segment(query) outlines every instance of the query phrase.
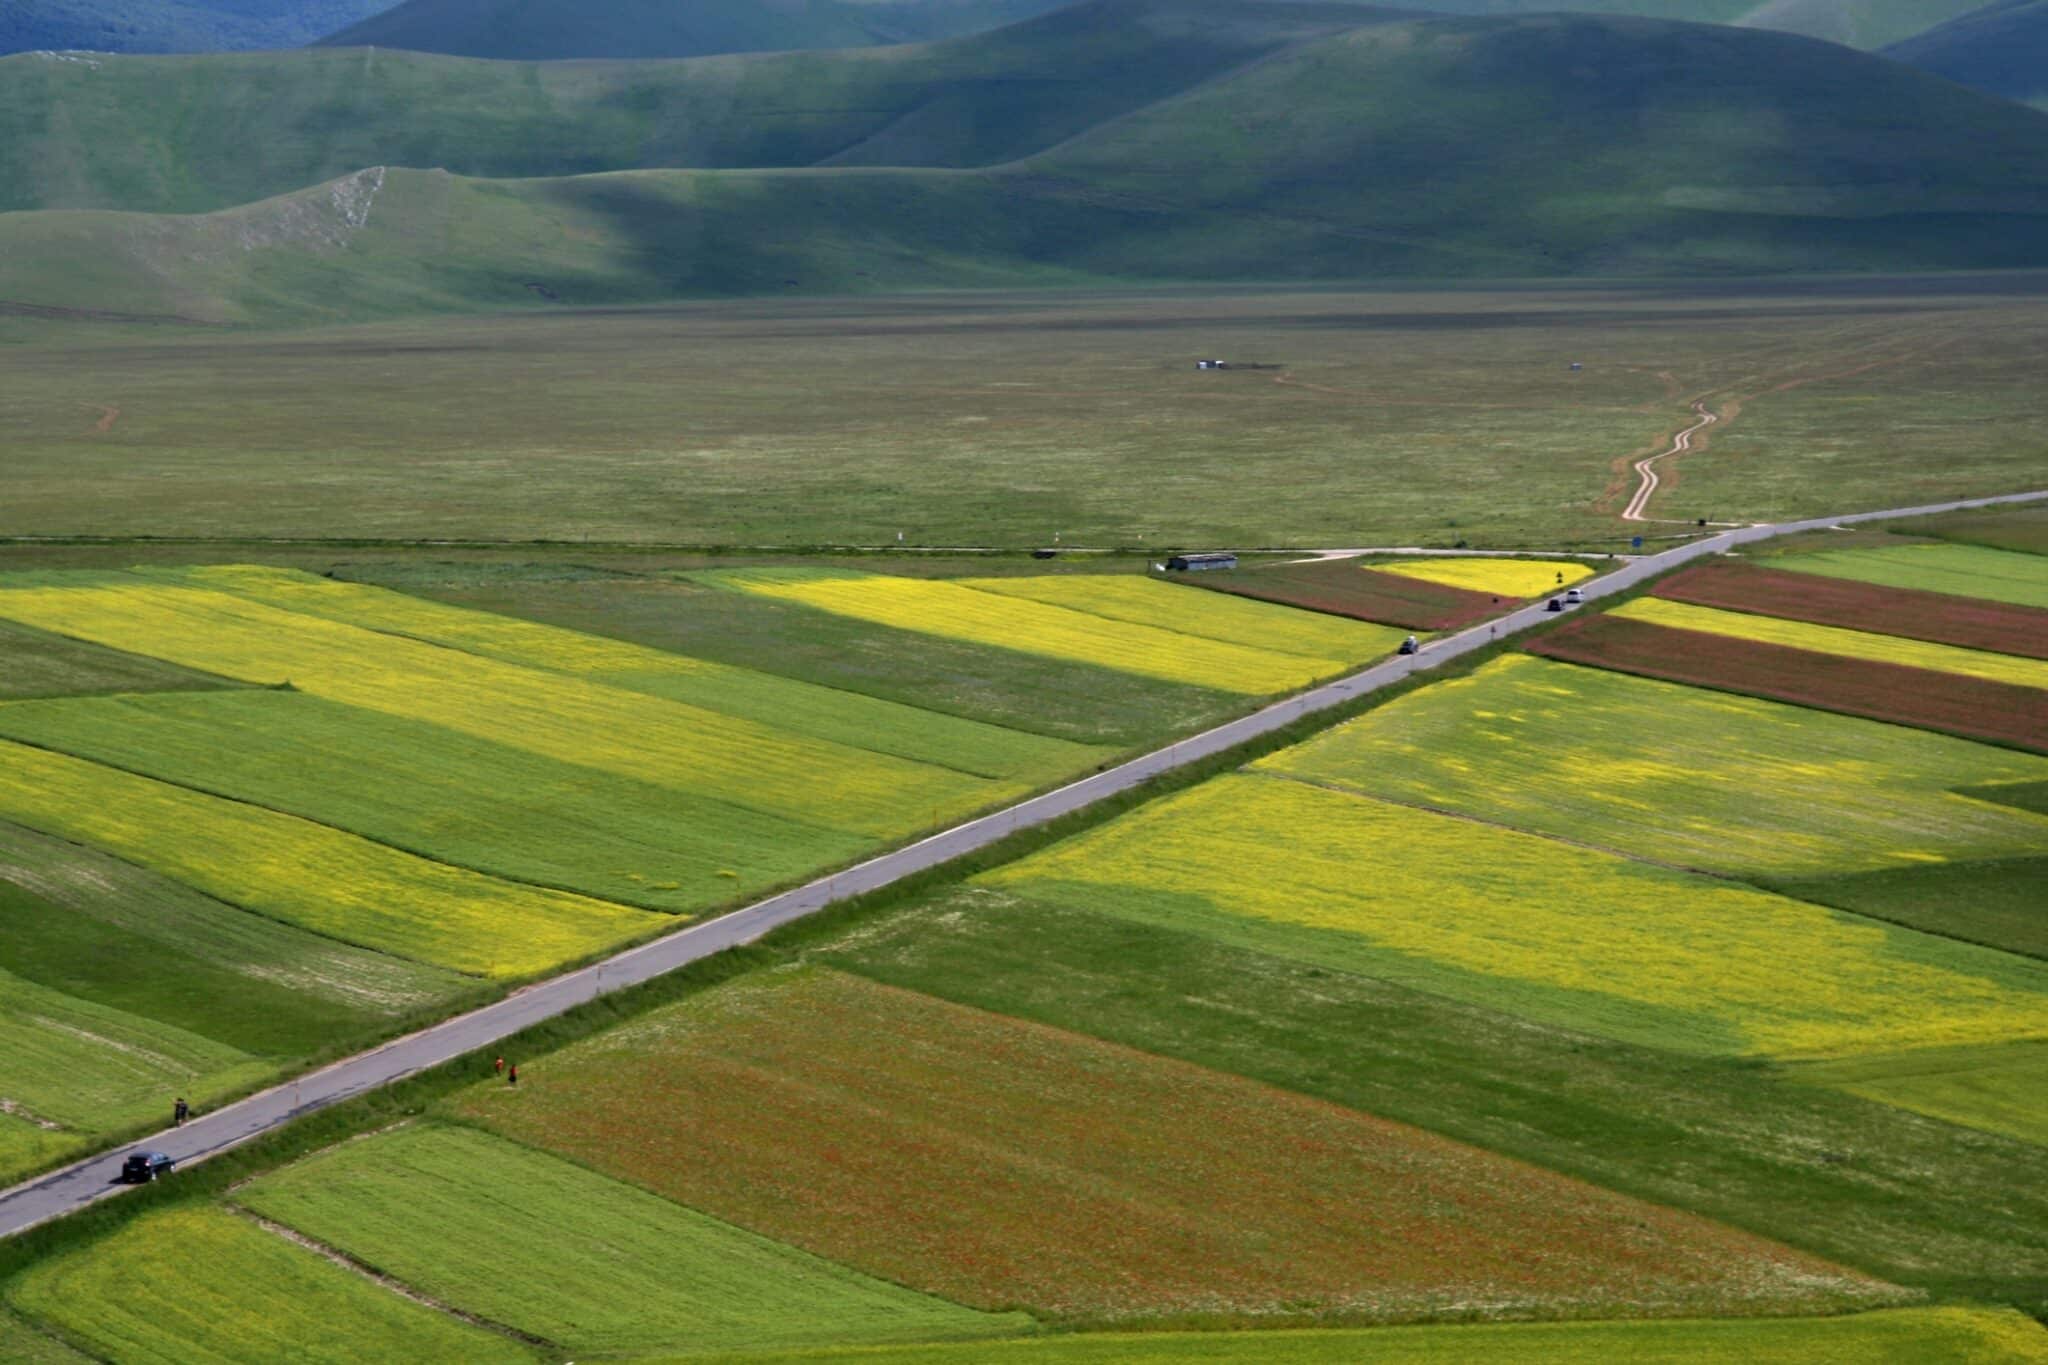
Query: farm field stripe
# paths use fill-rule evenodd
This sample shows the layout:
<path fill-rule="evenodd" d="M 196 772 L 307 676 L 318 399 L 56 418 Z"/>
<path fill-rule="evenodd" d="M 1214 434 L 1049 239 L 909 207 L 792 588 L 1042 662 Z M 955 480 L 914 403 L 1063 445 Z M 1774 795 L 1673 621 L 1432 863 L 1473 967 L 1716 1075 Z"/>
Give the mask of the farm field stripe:
<path fill-rule="evenodd" d="M 1815 1063 L 1787 1069 L 1793 1079 L 1828 1086 L 1923 1114 L 2048 1147 L 2048 1042 L 2018 1042 L 1977 1048 L 1931 1049 L 1895 1055 Z"/>
<path fill-rule="evenodd" d="M 1503 605 L 1496 596 L 1364 568 L 1348 557 L 1300 563 L 1261 565 L 1235 570 L 1203 573 L 1189 578 L 1187 586 L 1324 613 L 1415 630 L 1452 630 L 1500 614 Z"/>
<path fill-rule="evenodd" d="M 1773 558 L 1772 567 L 1809 574 L 1841 577 L 1888 587 L 1922 590 L 1989 599 L 2048 610 L 2048 555 L 1952 544 L 1919 544 L 1866 549 L 1850 549 L 1790 554 Z"/>
<path fill-rule="evenodd" d="M 1617 618 L 1873 662 L 1901 665 L 2018 686 L 2048 689 L 2048 660 L 2030 659 L 1800 621 L 1699 606 L 1647 596 L 1616 607 L 1611 614 Z"/>
<path fill-rule="evenodd" d="M 1577 584 L 1593 576 L 1595 571 L 1587 565 L 1567 560 L 1521 560 L 1492 557 L 1473 558 L 1435 558 L 1372 564 L 1373 571 L 1418 579 L 1455 588 L 1516 599 L 1532 598 Z"/>
<path fill-rule="evenodd" d="M 1306 716 L 1353 704 L 1360 698 L 1552 620 L 1539 606 L 1520 609 L 1479 631 L 1476 627 L 1433 643 L 1418 657 L 1384 661 L 1067 784 L 758 902 L 715 920 L 681 930 L 355 1056 L 207 1115 L 179 1130 L 156 1133 L 150 1140 L 180 1159 L 202 1159 L 325 1106 L 499 1040 L 592 1000 L 754 941 L 840 900 L 880 890 L 990 847 L 1018 831 L 1073 815 L 1192 763 L 1201 763 L 1296 724 Z M 1734 529 L 1628 563 L 1588 585 L 1588 598 L 1621 592 L 1681 565 L 1747 544 L 1832 526 L 2048 500 L 2045 490 Z M 108 1196 L 119 1162 L 101 1154 L 0 1193 L 0 1236 L 9 1236 Z"/>
<path fill-rule="evenodd" d="M 1109 1322 L 1185 1314 L 1381 1318 L 1460 1312 L 1477 1303 L 1498 1314 L 1695 1314 L 1725 1308 L 1824 1311 L 1898 1301 L 1892 1288 L 1775 1243 L 1522 1164 L 1424 1131 L 1222 1073 L 816 967 L 733 982 L 532 1060 L 517 1090 L 483 1081 L 446 1102 L 457 1115 L 883 1278 L 978 1307 L 1016 1305 L 1069 1320 Z M 1245 1159 L 1257 1150 L 1289 1153 L 1279 1170 Z"/>
<path fill-rule="evenodd" d="M 2048 1355 L 2048 1329 L 2012 1309 L 1943 1307 L 1890 1309 L 1819 1319 L 1746 1319 L 1502 1324 L 1145 1334 L 1089 1333 L 959 1346 L 755 1353 L 727 1358 L 731 1365 L 1127 1365 L 1467 1365 L 1608 1365 L 1620 1359 L 1640 1365 L 1824 1365 L 1966 1361 L 1976 1365 L 2035 1365 Z"/>
<path fill-rule="evenodd" d="M 1571 623 L 1525 646 L 1530 652 L 1552 659 L 1740 693 L 1976 739 L 2012 743 L 2048 753 L 2048 691 L 1900 665 L 1825 654 L 1783 645 L 1686 630 L 1610 614 Z"/>
<path fill-rule="evenodd" d="M 1889 588 L 1859 582 L 1724 561 L 1688 568 L 1656 585 L 1654 596 L 1703 607 L 1763 615 L 1996 653 L 2048 660 L 2048 610 L 1912 589 Z"/>

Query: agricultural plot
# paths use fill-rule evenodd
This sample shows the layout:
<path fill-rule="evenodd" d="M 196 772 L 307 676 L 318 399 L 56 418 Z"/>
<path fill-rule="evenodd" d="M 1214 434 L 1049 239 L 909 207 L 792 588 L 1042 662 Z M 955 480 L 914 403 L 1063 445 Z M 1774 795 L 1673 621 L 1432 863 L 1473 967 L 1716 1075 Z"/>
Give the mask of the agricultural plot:
<path fill-rule="evenodd" d="M 613 636 L 646 646 L 1019 730 L 1124 749 L 1200 728 L 1241 705 L 1237 696 L 1185 683 L 1150 682 L 1143 690 L 1124 686 L 1124 675 L 1099 667 L 869 623 L 796 604 L 696 583 L 676 574 L 577 573 L 546 564 L 417 564 L 401 561 L 349 565 L 346 576 L 484 611 Z"/>
<path fill-rule="evenodd" d="M 454 866 L 652 909 L 690 914 L 731 900 L 742 891 L 797 878 L 812 869 L 848 861 L 872 845 L 862 837 L 584 767 L 424 723 L 299 694 L 255 688 L 232 693 L 179 694 L 0 705 L 0 736 L 298 816 Z"/>
<path fill-rule="evenodd" d="M 1033 1322 L 1022 1314 L 983 1314 L 910 1292 L 730 1226 L 635 1187 L 472 1128 L 419 1124 L 328 1150 L 237 1190 L 234 1201 L 400 1280 L 436 1300 L 573 1353 L 666 1349 L 697 1352 L 957 1338 L 1029 1331 Z"/>
<path fill-rule="evenodd" d="M 572 764 L 579 764 L 817 825 L 884 839 L 912 832 L 943 816 L 978 809 L 1033 785 L 1001 781 L 804 736 L 781 728 L 543 669 L 525 667 L 273 606 L 245 596 L 135 575 L 50 574 L 14 576 L 0 586 L 0 615 L 265 684 L 284 684 L 330 700 L 433 724 Z"/>
<path fill-rule="evenodd" d="M 234 687 L 234 682 L 152 659 L 0 621 L 0 701 L 28 698 Z"/>
<path fill-rule="evenodd" d="M 1426 581 L 1467 591 L 1517 599 L 1533 598 L 1593 577 L 1594 569 L 1582 563 L 1565 560 L 1524 560 L 1496 557 L 1441 557 L 1417 560 L 1372 563 L 1374 571 Z"/>
<path fill-rule="evenodd" d="M 1897 1291 L 1774 1244 L 1376 1118 L 1233 1077 L 817 969 L 728 985 L 529 1063 L 519 1088 L 480 1085 L 453 1100 L 459 1114 L 736 1223 L 909 1286 L 979 1307 L 1020 1305 L 1039 1313 L 1093 1321 L 1177 1315 L 1360 1318 L 1485 1311 L 1501 1314 L 1679 1314 L 1883 1303 Z"/>
<path fill-rule="evenodd" d="M 2039 1316 L 2048 1310 L 2048 1148 L 1937 1121 L 1829 1088 L 1784 1082 L 1779 1071 L 1744 1060 L 1690 1056 L 1608 1041 L 1575 1029 L 1535 1023 L 1387 981 L 1233 947 L 1206 936 L 974 887 L 955 887 L 848 929 L 813 948 L 811 959 L 968 1006 L 1046 1024 L 1239 1075 L 1410 1124 L 1663 1204 L 1689 1209 L 1954 1300 L 2014 1303 Z"/>
<path fill-rule="evenodd" d="M 87 1246 L 60 1254 L 13 1279 L 4 1291 L 9 1304 L 32 1320 L 55 1328 L 100 1357 L 138 1365 L 170 1365 L 197 1360 L 264 1365 L 281 1360 L 338 1365 L 377 1360 L 534 1361 L 540 1357 L 512 1338 L 478 1328 L 396 1294 L 248 1220 L 214 1208 L 184 1207 L 143 1216 Z"/>
<path fill-rule="evenodd" d="M 1449 631 L 1479 621 L 1500 611 L 1493 595 L 1365 568 L 1356 559 L 1330 559 L 1308 562 L 1263 564 L 1241 569 L 1205 572 L 1187 581 L 1192 586 L 1319 612 L 1416 630 Z"/>
<path fill-rule="evenodd" d="M 1040 901 L 1090 908 L 1334 968 L 1376 976 L 1528 1018 L 1679 1051 L 1798 1057 L 2048 1035 L 2048 964 L 1872 923 L 1791 899 L 1514 831 L 1377 801 L 1278 775 L 1306 765 L 1268 762 L 1270 772 L 1225 776 L 977 879 L 977 883 Z"/>
<path fill-rule="evenodd" d="M 1469 676 L 1436 683 L 1260 762 L 1260 768 L 1412 805 L 1436 808 L 1666 863 L 1739 876 L 1797 877 L 2032 855 L 2048 847 L 2048 816 L 1957 793 L 1980 784 L 2023 783 L 2048 778 L 2048 759 L 1863 720 L 1512 654 L 1488 663 Z"/>
<path fill-rule="evenodd" d="M 1613 618 L 1847 658 L 1950 674 L 2013 686 L 2048 689 L 2048 659 L 2025 658 L 1795 620 L 1718 609 L 1653 598 L 1637 598 L 1607 613 Z"/>
<path fill-rule="evenodd" d="M 203 794 L 49 751 L 0 741 L 0 818 L 99 847 L 239 907 L 348 943 L 473 975 L 524 977 L 651 933 L 666 921 L 658 915 L 567 893 L 519 885 L 421 858 L 309 821 Z"/>
<path fill-rule="evenodd" d="M 1889 588 L 1812 574 L 1800 574 L 1724 561 L 1691 567 L 1657 584 L 1654 596 L 1702 607 L 1752 613 L 1975 650 L 2048 660 L 2048 610 L 1908 589 Z"/>
<path fill-rule="evenodd" d="M 1528 651 L 1548 658 L 1690 684 L 1966 737 L 2048 750 L 2048 690 L 1698 631 L 1676 629 L 1610 613 L 1576 620 L 1529 643 Z"/>
<path fill-rule="evenodd" d="M 1797 1078 L 1957 1123 L 2005 1134 L 2048 1148 L 2048 1043 L 2021 1042 L 1994 1047 L 1927 1050 L 1900 1055 L 1821 1062 L 1794 1069 Z"/>
<path fill-rule="evenodd" d="M 1886 1310 L 1824 1319 L 1556 1323 L 1380 1328 L 1353 1330 L 1068 1335 L 1043 1339 L 853 1352 L 748 1353 L 732 1365 L 795 1365 L 841 1361 L 880 1365 L 1173 1365 L 1228 1362 L 1232 1365 L 1468 1365 L 1606 1365 L 1618 1359 L 1646 1365 L 1750 1365 L 1762 1359 L 1781 1365 L 1920 1365 L 1931 1360 L 1967 1360 L 1976 1365 L 2026 1365 L 2048 1354 L 2048 1329 L 2011 1310 L 1926 1308 Z"/>
<path fill-rule="evenodd" d="M 1380 626 L 1250 601 L 1191 594 L 1180 584 L 1130 574 L 960 579 L 959 586 L 1039 602 L 1143 626 L 1285 654 L 1346 661 L 1369 659 L 1394 649 L 1402 639 L 1399 632 Z"/>
<path fill-rule="evenodd" d="M 256 566 L 210 566 L 196 569 L 143 571 L 153 577 L 231 592 L 289 610 L 655 696 L 838 744 L 933 764 L 988 778 L 1039 782 L 1086 765 L 1098 756 L 1090 749 L 996 725 L 931 713 L 918 707 L 856 695 L 749 669 L 735 668 L 599 636 L 449 606 L 370 586 Z"/>
<path fill-rule="evenodd" d="M 1910 544 L 1892 547 L 1862 548 L 1792 554 L 1772 560 L 1772 567 L 1890 587 L 1981 598 L 2048 610 L 2048 556 L 1962 544 Z"/>
<path fill-rule="evenodd" d="M 834 570 L 743 569 L 706 572 L 696 578 L 884 625 L 1099 666 L 1133 676 L 1177 682 L 1193 682 L 1250 697 L 1292 690 L 1344 671 L 1359 658 L 1316 657 L 1249 646 L 1123 621 L 1004 593 L 984 591 L 955 582 L 895 577 Z"/>
<path fill-rule="evenodd" d="M 1934 863 L 1837 876 L 1772 880 L 1772 888 L 1800 898 L 2033 957 L 2048 959 L 2048 853 L 2032 857 Z"/>
<path fill-rule="evenodd" d="M 1964 545 L 2036 555 L 2048 555 L 2048 510 L 2037 504 L 2023 507 L 1983 509 L 1930 518 L 1915 518 L 1907 528 L 1911 533 Z"/>

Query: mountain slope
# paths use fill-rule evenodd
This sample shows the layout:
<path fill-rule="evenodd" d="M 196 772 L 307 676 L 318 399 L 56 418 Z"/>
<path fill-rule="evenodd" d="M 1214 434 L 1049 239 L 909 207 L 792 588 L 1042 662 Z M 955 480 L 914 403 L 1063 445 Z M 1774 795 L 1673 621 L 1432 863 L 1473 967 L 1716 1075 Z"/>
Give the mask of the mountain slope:
<path fill-rule="evenodd" d="M 1982 0 L 1407 0 L 1410 10 L 1481 15 L 1515 15 L 1564 10 L 1765 28 L 1823 39 L 1862 49 L 1872 49 L 1898 41 L 1967 11 Z"/>
<path fill-rule="evenodd" d="M 0 210 L 98 207 L 195 213 L 252 202 L 376 164 L 436 167 L 479 177 L 532 177 L 654 167 L 795 167 L 817 164 L 986 165 L 1020 158 L 1297 41 L 1350 28 L 1379 12 L 1329 0 L 1099 0 L 1003 30 L 930 46 L 641 63 L 506 64 L 389 51 L 339 50 L 175 58 L 106 58 L 94 65 L 30 55 L 0 60 Z"/>
<path fill-rule="evenodd" d="M 2048 106 L 2048 0 L 2000 0 L 1884 50 L 1884 55 L 1978 90 Z"/>
<path fill-rule="evenodd" d="M 847 168 L 642 172 L 498 182 L 396 168 L 209 217 L 39 211 L 0 215 L 0 299 L 38 305 L 266 322 L 386 315 L 421 310 L 635 302 L 694 295 L 1140 280 L 1299 280 L 1990 267 L 2048 264 L 2048 117 L 1846 49 L 1766 32 L 1575 16 L 1380 21 L 1281 49 L 1023 160 L 988 169 Z"/>
<path fill-rule="evenodd" d="M 742 52 L 845 48 L 920 41 L 983 31 L 1052 10 L 1064 0 L 689 0 L 577 0 L 406 0 L 395 8 L 325 37 L 326 46 L 368 45 L 463 56 L 523 60 L 686 57 Z"/>
<path fill-rule="evenodd" d="M 391 0 L 7 0 L 0 4 L 0 54 L 23 51 L 83 49 L 98 52 L 168 53 L 294 47 L 367 17 L 386 7 Z"/>

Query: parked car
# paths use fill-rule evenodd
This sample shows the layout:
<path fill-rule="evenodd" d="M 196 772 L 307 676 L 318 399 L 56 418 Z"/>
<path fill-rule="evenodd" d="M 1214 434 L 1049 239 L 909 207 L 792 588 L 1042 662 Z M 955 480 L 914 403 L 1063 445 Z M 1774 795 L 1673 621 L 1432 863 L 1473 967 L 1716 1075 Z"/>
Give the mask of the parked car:
<path fill-rule="evenodd" d="M 1578 605 L 1583 603 L 1585 599 L 1581 590 L 1574 586 L 1565 593 L 1565 601 L 1567 605 Z"/>
<path fill-rule="evenodd" d="M 121 1181 L 128 1184 L 149 1183 L 171 1172 L 175 1165 L 174 1159 L 166 1154 L 154 1151 L 139 1151 L 127 1156 L 121 1171 Z"/>

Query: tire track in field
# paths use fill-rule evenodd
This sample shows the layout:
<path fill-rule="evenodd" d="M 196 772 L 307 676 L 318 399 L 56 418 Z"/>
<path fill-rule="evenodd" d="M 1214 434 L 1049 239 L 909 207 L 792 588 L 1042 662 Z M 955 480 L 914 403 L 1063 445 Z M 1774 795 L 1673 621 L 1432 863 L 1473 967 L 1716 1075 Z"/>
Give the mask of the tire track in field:
<path fill-rule="evenodd" d="M 1634 466 L 1640 485 L 1621 515 L 1623 521 L 1642 522 L 1649 519 L 1643 513 L 1659 487 L 1660 479 L 1655 467 L 1659 462 L 1691 451 L 1693 437 L 1722 419 L 1700 399 L 1692 405 L 1698 420 L 1675 434 L 1671 446 L 1662 452 L 1636 461 Z"/>

